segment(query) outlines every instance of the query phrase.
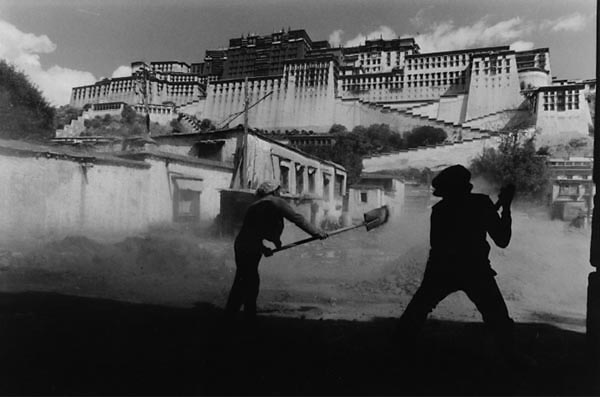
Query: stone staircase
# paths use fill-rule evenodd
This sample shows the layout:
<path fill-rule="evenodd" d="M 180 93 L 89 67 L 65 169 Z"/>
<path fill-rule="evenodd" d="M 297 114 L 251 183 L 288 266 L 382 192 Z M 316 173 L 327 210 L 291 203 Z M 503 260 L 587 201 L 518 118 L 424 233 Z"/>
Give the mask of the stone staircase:
<path fill-rule="evenodd" d="M 200 127 L 201 121 L 199 120 L 193 116 L 188 114 L 179 112 L 178 115 L 178 119 L 181 124 L 189 130 L 194 133 L 197 133 L 202 132 L 201 125 Z"/>
<path fill-rule="evenodd" d="M 430 103 L 413 107 L 406 109 L 406 113 L 417 116 L 421 116 L 434 119 L 437 118 L 439 107 L 439 101 L 435 101 Z"/>
<path fill-rule="evenodd" d="M 176 111 L 179 113 L 189 114 L 192 115 L 192 114 L 196 114 L 200 111 L 202 107 L 201 103 L 204 99 L 194 99 L 196 100 L 189 101 L 185 103 L 178 106 L 177 105 Z"/>
<path fill-rule="evenodd" d="M 70 124 L 64 126 L 64 128 L 56 130 L 55 135 L 56 138 L 68 138 L 80 136 L 86 129 L 85 124 L 85 120 L 90 118 L 89 112 L 85 112 L 76 119 L 71 120 Z"/>
<path fill-rule="evenodd" d="M 463 126 L 474 128 L 483 128 L 499 130 L 505 128 L 509 128 L 513 125 L 518 124 L 521 122 L 526 122 L 530 115 L 527 110 L 519 109 L 506 109 L 498 111 L 474 118 L 468 120 L 462 123 Z"/>
<path fill-rule="evenodd" d="M 410 168 L 428 168 L 434 170 L 449 166 L 455 164 L 461 164 L 468 167 L 472 160 L 482 153 L 485 148 L 497 147 L 500 141 L 500 134 L 496 132 L 492 132 L 491 134 L 485 133 L 473 138 L 466 138 L 459 141 L 449 142 L 444 142 L 439 144 L 423 146 L 392 152 L 362 157 L 363 172 L 377 172 L 391 170 L 398 170 Z"/>
<path fill-rule="evenodd" d="M 411 118 L 422 123 L 422 125 L 426 125 L 447 130 L 450 130 L 451 141 L 458 140 L 475 138 L 482 135 L 494 135 L 496 131 L 475 127 L 465 126 L 455 123 L 438 119 L 437 117 L 431 117 L 428 115 L 419 114 L 419 110 L 417 108 L 423 108 L 421 112 L 427 112 L 426 107 L 432 104 L 422 105 L 418 106 L 415 108 L 403 109 L 395 109 L 389 106 L 367 101 L 362 100 L 358 101 L 363 105 L 373 109 L 376 109 L 384 113 L 392 113 Z"/>

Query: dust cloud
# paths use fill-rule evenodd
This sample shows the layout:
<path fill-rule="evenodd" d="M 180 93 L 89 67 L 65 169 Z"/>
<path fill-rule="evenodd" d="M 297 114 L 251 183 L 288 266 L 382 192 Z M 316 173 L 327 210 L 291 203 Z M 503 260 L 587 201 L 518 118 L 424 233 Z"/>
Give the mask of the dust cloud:
<path fill-rule="evenodd" d="M 165 226 L 155 228 L 142 235 L 108 243 L 76 235 L 28 249 L 13 250 L 7 247 L 0 252 L 0 290 L 4 292 L 19 291 L 52 291 L 67 294 L 98 297 L 128 301 L 190 307 L 199 302 L 208 302 L 220 307 L 224 305 L 235 270 L 231 238 L 213 236 L 183 227 Z M 398 317 L 420 284 L 428 252 L 430 202 L 429 208 L 408 211 L 379 228 L 368 232 L 361 228 L 287 250 L 263 259 L 260 266 L 261 290 L 258 303 L 262 313 L 297 317 L 367 320 L 376 317 Z M 511 313 L 516 321 L 541 321 L 565 328 L 582 331 L 585 324 L 587 276 L 592 270 L 588 262 L 590 234 L 589 229 L 573 229 L 563 222 L 550 220 L 547 209 L 516 202 L 513 214 L 513 237 L 508 249 L 492 248 L 490 258 Z M 456 293 L 444 300 L 432 314 L 434 318 L 471 321 L 480 321 L 480 315 L 464 294 Z M 288 223 L 282 239 L 285 244 L 306 237 L 303 232 Z M 493 200 L 498 188 L 476 179 L 474 191 L 491 194 Z"/>

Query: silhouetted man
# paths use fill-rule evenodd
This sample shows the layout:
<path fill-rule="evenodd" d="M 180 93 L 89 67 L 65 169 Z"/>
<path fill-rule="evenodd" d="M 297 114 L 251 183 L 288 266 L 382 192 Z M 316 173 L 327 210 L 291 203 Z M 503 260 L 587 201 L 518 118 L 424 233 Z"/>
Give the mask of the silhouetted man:
<path fill-rule="evenodd" d="M 439 302 L 451 293 L 460 290 L 464 291 L 480 312 L 485 323 L 490 326 L 502 349 L 509 354 L 513 352 L 513 321 L 510 317 L 505 303 L 494 277 L 497 273 L 491 268 L 488 256 L 491 247 L 486 240 L 487 233 L 498 247 L 504 248 L 508 246 L 511 236 L 511 220 L 510 207 L 515 190 L 503 189 L 499 198 L 502 214 L 498 215 L 497 208 L 486 194 L 471 194 L 470 172 L 462 166 L 456 165 L 444 169 L 433 179 L 434 195 L 443 198 L 432 208 L 430 238 L 430 252 L 422 283 L 401 317 L 398 332 L 400 337 L 410 339 L 416 336 L 423 325 L 429 312 L 433 310 Z"/>
<path fill-rule="evenodd" d="M 300 214 L 296 213 L 288 203 L 279 196 L 280 186 L 277 182 L 269 181 L 262 183 L 257 190 L 256 195 L 260 198 L 250 206 L 245 215 L 242 227 L 236 238 L 234 246 L 236 266 L 235 278 L 229 296 L 226 307 L 227 314 L 231 316 L 238 312 L 243 304 L 245 318 L 251 320 L 255 318 L 256 312 L 256 302 L 259 291 L 259 279 L 258 266 L 262 255 L 268 256 L 272 255 L 272 250 L 264 246 L 263 239 L 272 242 L 276 248 L 282 247 L 280 237 L 284 228 L 284 218 L 292 222 L 310 235 L 323 239 L 327 238 L 327 233 L 313 226 Z"/>

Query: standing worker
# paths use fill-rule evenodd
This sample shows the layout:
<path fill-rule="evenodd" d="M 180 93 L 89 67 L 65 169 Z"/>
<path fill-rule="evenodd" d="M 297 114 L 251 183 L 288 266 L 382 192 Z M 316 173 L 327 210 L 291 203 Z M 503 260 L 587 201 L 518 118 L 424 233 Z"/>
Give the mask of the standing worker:
<path fill-rule="evenodd" d="M 284 228 L 284 217 L 312 236 L 324 239 L 328 236 L 325 232 L 315 227 L 306 220 L 302 215 L 297 213 L 285 200 L 280 197 L 280 184 L 274 181 L 266 181 L 261 184 L 256 192 L 258 200 L 250 205 L 245 215 L 242 227 L 236 238 L 234 245 L 236 268 L 236 273 L 226 306 L 226 314 L 232 317 L 244 306 L 244 317 L 248 320 L 254 320 L 256 316 L 256 302 L 259 291 L 259 279 L 258 266 L 262 255 L 271 256 L 272 250 L 264 246 L 263 240 L 267 240 L 273 243 L 277 249 L 281 247 L 280 237 Z"/>
<path fill-rule="evenodd" d="M 462 165 L 455 165 L 442 170 L 432 181 L 433 195 L 443 199 L 432 207 L 430 237 L 430 252 L 422 283 L 402 315 L 397 330 L 398 337 L 405 339 L 409 346 L 421 329 L 428 315 L 438 303 L 451 293 L 460 290 L 464 291 L 480 312 L 484 321 L 491 329 L 502 350 L 513 358 L 514 349 L 513 322 L 509 315 L 507 307 L 495 280 L 496 272 L 492 269 L 488 258 L 490 247 L 485 237 L 488 233 L 496 245 L 501 248 L 507 247 L 511 238 L 511 216 L 510 207 L 515 189 L 505 188 L 501 191 L 496 207 L 487 195 L 471 193 L 470 172 Z M 502 208 L 501 216 L 497 214 L 498 205 Z"/>

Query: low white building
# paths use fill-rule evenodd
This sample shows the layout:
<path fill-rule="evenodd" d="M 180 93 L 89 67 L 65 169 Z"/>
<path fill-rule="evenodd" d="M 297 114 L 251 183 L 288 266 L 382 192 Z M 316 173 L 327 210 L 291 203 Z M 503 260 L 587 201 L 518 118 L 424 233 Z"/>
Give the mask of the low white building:
<path fill-rule="evenodd" d="M 84 235 L 100 239 L 116 239 L 143 231 L 151 225 L 183 221 L 195 223 L 212 222 L 219 213 L 219 191 L 229 186 L 233 170 L 230 165 L 208 160 L 190 158 L 167 153 L 141 151 L 137 153 L 86 153 L 70 149 L 30 144 L 18 141 L 0 140 L 0 183 L 2 187 L 0 206 L 0 242 L 58 239 L 68 235 Z"/>
<path fill-rule="evenodd" d="M 251 193 L 262 181 L 274 179 L 280 182 L 282 189 L 282 196 L 288 199 L 297 210 L 318 226 L 326 220 L 332 223 L 339 223 L 342 215 L 344 195 L 346 195 L 347 173 L 344 167 L 331 161 L 324 160 L 282 143 L 251 131 L 247 134 L 247 148 L 242 150 L 244 135 L 242 127 L 206 133 L 174 134 L 153 137 L 162 151 L 180 155 L 213 160 L 232 166 L 240 164 L 234 171 L 230 188 L 239 191 L 245 190 Z M 239 211 L 240 201 L 228 198 L 221 204 L 234 203 L 239 208 L 220 208 L 224 217 L 240 212 L 231 222 L 240 223 L 243 211 Z M 236 153 L 247 153 L 247 159 L 237 162 Z"/>
<path fill-rule="evenodd" d="M 363 174 L 357 184 L 350 186 L 348 193 L 348 210 L 350 218 L 354 221 L 362 221 L 364 213 L 376 208 L 387 205 L 392 218 L 400 216 L 404 206 L 405 185 L 400 179 L 392 175 L 380 174 Z"/>

